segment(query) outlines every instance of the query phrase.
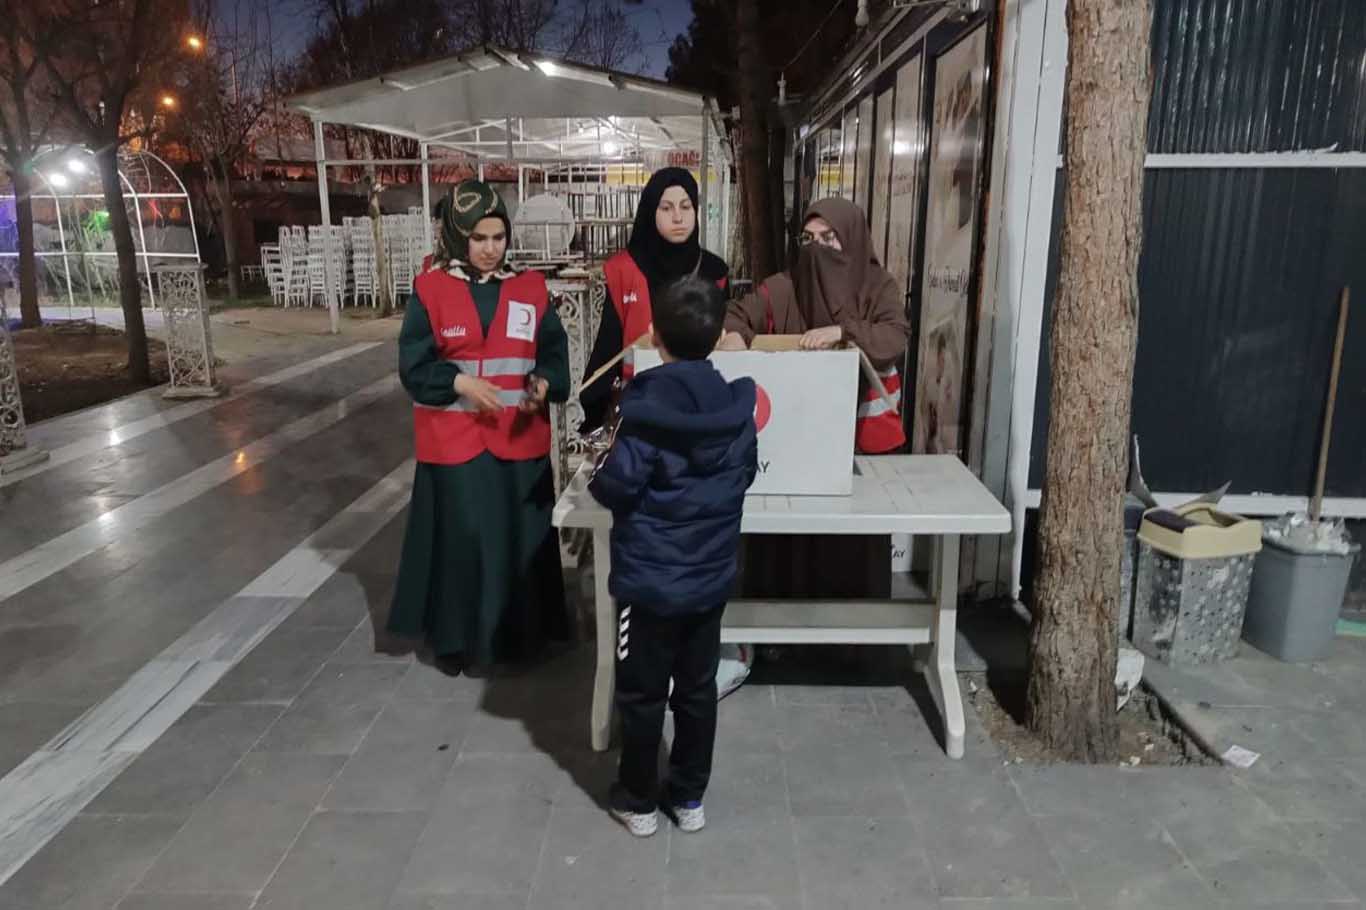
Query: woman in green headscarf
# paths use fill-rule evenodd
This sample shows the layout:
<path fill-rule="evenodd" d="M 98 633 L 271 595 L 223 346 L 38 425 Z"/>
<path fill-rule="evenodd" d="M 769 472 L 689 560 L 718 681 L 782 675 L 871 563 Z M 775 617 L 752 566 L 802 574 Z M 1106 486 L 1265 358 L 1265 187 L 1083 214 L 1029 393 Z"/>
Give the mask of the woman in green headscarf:
<path fill-rule="evenodd" d="M 455 186 L 437 209 L 441 224 L 441 248 L 414 285 L 399 338 L 401 381 L 413 400 L 417 466 L 397 585 L 387 629 L 396 636 L 424 639 L 441 671 L 454 676 L 470 666 L 532 658 L 548 640 L 567 638 L 568 626 L 558 545 L 551 523 L 554 492 L 549 455 L 551 440 L 547 402 L 565 402 L 570 389 L 567 338 L 539 272 L 515 271 L 505 263 L 510 227 L 504 203 L 489 185 L 471 180 Z"/>

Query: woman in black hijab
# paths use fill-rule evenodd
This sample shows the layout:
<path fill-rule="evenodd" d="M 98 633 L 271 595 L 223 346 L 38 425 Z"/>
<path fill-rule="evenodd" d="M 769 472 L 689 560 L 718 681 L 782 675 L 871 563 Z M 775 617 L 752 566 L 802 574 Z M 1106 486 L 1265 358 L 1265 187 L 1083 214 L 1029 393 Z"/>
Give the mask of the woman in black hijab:
<path fill-rule="evenodd" d="M 698 225 L 698 184 L 689 171 L 681 168 L 664 168 L 653 174 L 642 192 L 627 249 L 614 254 L 604 265 L 607 295 L 598 334 L 588 361 L 585 378 L 648 332 L 652 321 L 651 302 L 653 295 L 672 282 L 689 274 L 713 282 L 725 290 L 729 270 L 723 259 L 700 247 Z M 608 411 L 616 378 L 630 381 L 631 365 L 620 365 L 583 391 L 580 398 L 586 418 L 579 431 L 587 432 L 600 427 Z"/>

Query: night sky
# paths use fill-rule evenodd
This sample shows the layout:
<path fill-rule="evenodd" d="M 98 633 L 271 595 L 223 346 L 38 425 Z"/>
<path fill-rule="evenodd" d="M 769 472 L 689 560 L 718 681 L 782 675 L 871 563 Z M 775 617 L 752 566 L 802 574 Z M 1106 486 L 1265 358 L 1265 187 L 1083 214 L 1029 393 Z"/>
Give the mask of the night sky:
<path fill-rule="evenodd" d="M 692 17 L 690 0 L 645 0 L 641 6 L 626 8 L 644 42 L 645 60 L 642 73 L 662 78 L 668 63 L 667 53 L 676 36 L 686 31 Z M 313 4 L 305 0 L 272 0 L 275 30 L 284 38 L 292 50 L 297 50 L 306 42 L 317 22 Z"/>

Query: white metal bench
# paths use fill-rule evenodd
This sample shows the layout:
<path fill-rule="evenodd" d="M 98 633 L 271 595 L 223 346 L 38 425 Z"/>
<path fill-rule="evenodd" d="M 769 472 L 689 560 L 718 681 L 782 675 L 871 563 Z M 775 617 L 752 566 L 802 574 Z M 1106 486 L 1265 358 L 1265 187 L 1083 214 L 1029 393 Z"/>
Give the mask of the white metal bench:
<path fill-rule="evenodd" d="M 798 600 L 759 601 L 735 600 L 728 605 L 723 626 L 722 641 L 758 643 L 900 644 L 925 649 L 931 659 L 923 667 L 944 721 L 947 753 L 954 759 L 963 756 L 965 724 L 954 659 L 959 549 L 961 537 L 1009 533 L 1010 514 L 955 456 L 886 456 L 856 458 L 853 495 L 846 497 L 750 496 L 746 501 L 742 532 L 760 534 L 833 534 L 872 535 L 909 534 L 934 540 L 930 599 L 830 601 Z M 556 527 L 590 529 L 593 535 L 597 656 L 591 723 L 592 748 L 602 751 L 608 748 L 612 721 L 617 621 L 609 592 L 611 515 L 587 494 L 585 467 L 574 478 L 553 511 Z"/>

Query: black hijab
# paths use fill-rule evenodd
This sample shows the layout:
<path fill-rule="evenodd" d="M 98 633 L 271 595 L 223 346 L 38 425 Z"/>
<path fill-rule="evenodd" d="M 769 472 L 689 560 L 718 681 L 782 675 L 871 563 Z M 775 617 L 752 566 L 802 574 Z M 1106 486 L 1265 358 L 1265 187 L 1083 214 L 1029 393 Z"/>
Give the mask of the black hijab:
<path fill-rule="evenodd" d="M 698 209 L 699 185 L 688 170 L 670 167 L 656 171 L 643 189 L 637 209 L 628 250 L 632 258 L 647 280 L 652 296 L 663 286 L 695 272 L 699 277 L 715 281 L 726 275 L 726 267 L 719 258 L 701 249 L 697 226 L 684 243 L 671 243 L 659 233 L 656 224 L 656 213 L 663 195 L 671 187 L 682 187 L 691 201 L 700 223 L 703 213 Z"/>

